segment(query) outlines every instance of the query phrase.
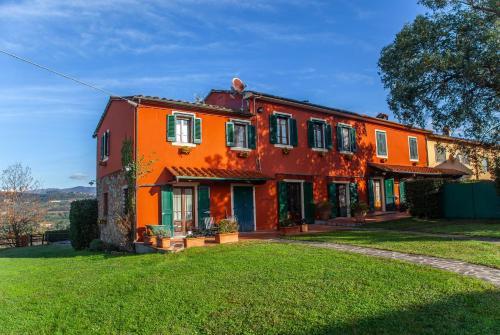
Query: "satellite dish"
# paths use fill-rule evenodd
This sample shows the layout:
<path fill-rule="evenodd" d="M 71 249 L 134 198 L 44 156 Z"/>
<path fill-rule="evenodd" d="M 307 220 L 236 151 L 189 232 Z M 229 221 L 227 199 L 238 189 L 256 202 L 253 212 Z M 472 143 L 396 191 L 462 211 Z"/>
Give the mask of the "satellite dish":
<path fill-rule="evenodd" d="M 232 79 L 232 89 L 237 92 L 240 93 L 242 93 L 244 90 L 246 86 L 241 79 L 240 79 L 236 77 Z"/>

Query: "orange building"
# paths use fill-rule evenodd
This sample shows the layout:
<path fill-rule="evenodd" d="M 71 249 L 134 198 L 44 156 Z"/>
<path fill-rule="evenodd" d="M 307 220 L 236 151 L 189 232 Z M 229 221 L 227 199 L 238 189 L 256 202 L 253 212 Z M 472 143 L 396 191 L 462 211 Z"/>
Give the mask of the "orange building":
<path fill-rule="evenodd" d="M 117 244 L 126 238 L 138 239 L 146 225 L 162 224 L 172 228 L 176 235 L 185 235 L 188 231 L 203 228 L 206 223 L 230 216 L 237 217 L 241 231 L 277 229 L 280 221 L 289 216 L 312 223 L 315 219 L 314 204 L 325 200 L 332 204 L 331 217 L 350 216 L 351 203 L 365 201 L 372 211 L 396 211 L 404 198 L 404 179 L 431 176 L 461 176 L 457 171 L 428 167 L 426 137 L 430 131 L 408 127 L 388 120 L 383 114 L 376 118 L 337 109 L 251 91 L 240 94 L 230 91 L 212 90 L 203 103 L 192 103 L 152 97 L 138 96 L 124 98 L 111 98 L 94 134 L 97 139 L 97 182 L 102 239 Z M 139 171 L 132 190 L 126 176 L 131 167 L 122 165 L 122 149 L 127 138 L 132 145 L 135 167 Z M 131 232 L 123 229 L 119 223 L 127 209 L 125 201 L 135 191 L 136 221 Z"/>

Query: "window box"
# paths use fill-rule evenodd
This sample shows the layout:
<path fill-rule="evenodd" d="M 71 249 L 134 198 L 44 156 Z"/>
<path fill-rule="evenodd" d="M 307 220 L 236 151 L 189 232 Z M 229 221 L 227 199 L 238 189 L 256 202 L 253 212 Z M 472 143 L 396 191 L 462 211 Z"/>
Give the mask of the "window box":
<path fill-rule="evenodd" d="M 183 239 L 184 247 L 186 248 L 199 247 L 203 247 L 205 244 L 205 237 L 203 236 L 201 237 L 188 237 Z"/>
<path fill-rule="evenodd" d="M 238 152 L 237 156 L 240 158 L 248 158 L 249 156 L 249 152 L 245 151 L 242 151 Z"/>
<path fill-rule="evenodd" d="M 179 152 L 180 154 L 184 154 L 186 155 L 190 153 L 192 149 L 193 148 L 186 146 L 184 146 L 179 148 Z"/>
<path fill-rule="evenodd" d="M 215 242 L 219 244 L 231 243 L 238 242 L 239 240 L 239 234 L 238 232 L 235 232 L 231 233 L 217 233 L 215 236 Z"/>
<path fill-rule="evenodd" d="M 285 147 L 283 148 L 282 149 L 282 154 L 285 155 L 290 155 L 288 154 L 292 151 L 290 150 L 292 149 Z"/>

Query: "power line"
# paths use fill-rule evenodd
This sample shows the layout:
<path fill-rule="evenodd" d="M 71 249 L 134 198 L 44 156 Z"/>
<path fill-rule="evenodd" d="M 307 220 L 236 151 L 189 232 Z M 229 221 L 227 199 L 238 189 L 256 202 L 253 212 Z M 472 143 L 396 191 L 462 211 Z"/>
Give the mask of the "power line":
<path fill-rule="evenodd" d="M 134 102 L 118 95 L 113 94 L 113 93 L 108 91 L 92 85 L 70 76 L 49 68 L 45 66 L 38 64 L 30 60 L 16 55 L 7 51 L 0 49 L 0 53 L 2 53 L 15 59 L 29 64 L 37 67 L 59 76 L 90 88 L 101 92 L 109 96 L 118 98 L 123 100 L 137 107 L 137 104 Z"/>

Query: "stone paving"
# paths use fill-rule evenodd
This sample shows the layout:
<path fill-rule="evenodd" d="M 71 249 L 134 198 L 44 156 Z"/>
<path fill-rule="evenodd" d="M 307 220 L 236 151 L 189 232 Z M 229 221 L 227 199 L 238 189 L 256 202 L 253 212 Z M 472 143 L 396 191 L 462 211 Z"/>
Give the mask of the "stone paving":
<path fill-rule="evenodd" d="M 464 275 L 473 277 L 487 281 L 500 288 L 500 270 L 480 265 L 471 264 L 466 262 L 455 260 L 419 255 L 409 254 L 398 252 L 369 248 L 343 244 L 320 242 L 304 241 L 277 239 L 271 239 L 272 242 L 298 244 L 322 248 L 332 249 L 366 255 L 383 258 L 395 259 L 428 266 L 457 273 Z"/>

